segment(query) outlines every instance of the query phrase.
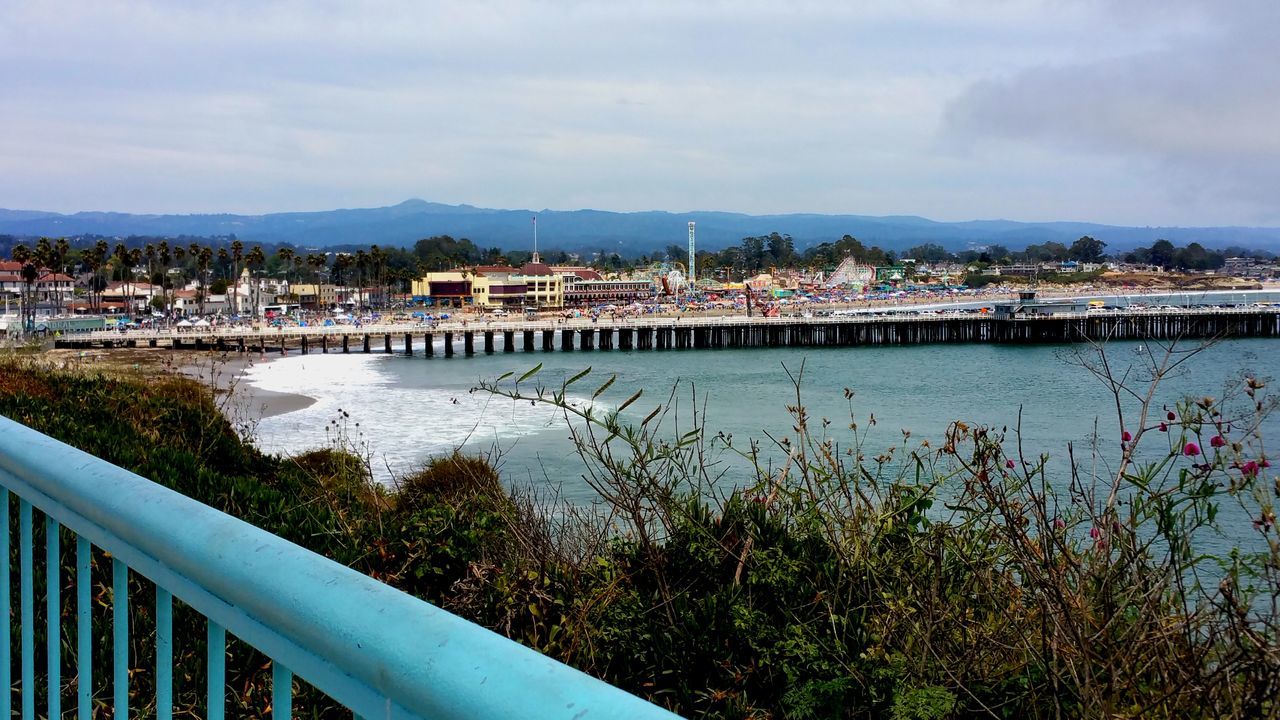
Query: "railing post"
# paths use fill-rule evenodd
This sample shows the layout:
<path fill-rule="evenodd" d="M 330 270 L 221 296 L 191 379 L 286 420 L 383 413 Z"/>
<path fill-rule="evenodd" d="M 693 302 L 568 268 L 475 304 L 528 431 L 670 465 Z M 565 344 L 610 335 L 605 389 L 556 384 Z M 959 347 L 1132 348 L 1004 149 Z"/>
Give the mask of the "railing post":
<path fill-rule="evenodd" d="M 156 603 L 156 720 L 171 720 L 172 714 L 172 594 L 157 584 L 155 589 Z"/>
<path fill-rule="evenodd" d="M 32 508 L 29 502 L 20 498 L 19 503 L 20 543 L 20 591 L 21 675 L 22 715 L 23 720 L 34 720 L 34 650 L 33 627 L 34 621 L 32 563 Z"/>
<path fill-rule="evenodd" d="M 225 629 L 214 621 L 207 620 L 207 707 L 206 720 L 224 720 L 225 692 Z"/>
<path fill-rule="evenodd" d="M 0 583 L 0 618 L 4 619 L 0 624 L 0 718 L 11 718 L 11 624 L 8 619 L 11 615 L 11 569 L 9 565 L 10 550 L 9 491 L 0 487 L 0 513 L 3 517 L 3 532 L 0 532 L 0 553 L 6 560 L 3 570 L 3 579 Z"/>
<path fill-rule="evenodd" d="M 59 524 L 53 517 L 46 515 L 46 570 L 47 672 L 48 676 L 47 717 L 51 720 L 61 718 L 61 695 L 60 660 L 61 642 L 60 635 L 61 623 L 60 600 L 60 549 Z"/>
<path fill-rule="evenodd" d="M 128 599 L 128 568 L 122 561 L 113 557 L 112 561 L 113 577 L 113 646 L 114 664 L 113 668 L 114 716 L 116 720 L 128 720 L 128 710 L 129 680 L 128 676 L 129 656 L 128 638 L 129 634 Z"/>
<path fill-rule="evenodd" d="M 282 663 L 273 659 L 272 713 L 273 720 L 291 720 L 292 696 L 292 672 Z"/>
<path fill-rule="evenodd" d="M 92 624 L 91 583 L 90 562 L 91 546 L 86 538 L 77 535 L 76 558 L 77 592 L 77 682 L 78 714 L 79 720 L 92 720 Z"/>

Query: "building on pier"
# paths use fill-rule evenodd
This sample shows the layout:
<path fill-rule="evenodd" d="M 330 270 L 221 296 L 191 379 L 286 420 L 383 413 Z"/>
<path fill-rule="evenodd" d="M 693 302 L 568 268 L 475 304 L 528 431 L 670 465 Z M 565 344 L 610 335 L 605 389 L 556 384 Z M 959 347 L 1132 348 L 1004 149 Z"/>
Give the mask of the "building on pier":
<path fill-rule="evenodd" d="M 514 268 L 499 266 L 480 266 L 475 269 L 471 281 L 472 302 L 478 307 L 493 309 L 521 309 L 525 304 L 528 284 L 513 277 L 519 272 Z"/>
<path fill-rule="evenodd" d="M 472 285 L 474 273 L 470 270 L 456 270 L 452 271 L 431 272 L 412 282 L 412 295 L 424 298 L 429 304 L 450 307 L 460 307 L 474 303 Z"/>
<path fill-rule="evenodd" d="M 602 280 L 584 280 L 567 286 L 565 292 L 565 303 L 569 306 L 583 306 L 603 304 L 625 304 L 652 299 L 655 295 L 654 284 L 649 281 L 621 280 Z"/>
<path fill-rule="evenodd" d="M 1057 315 L 1083 313 L 1087 312 L 1088 306 L 1087 300 L 1078 299 L 1045 301 L 1036 299 L 1036 291 L 1019 291 L 1017 301 L 994 304 L 994 315 L 996 319 L 1009 319 L 1021 317 L 1051 317 Z"/>
<path fill-rule="evenodd" d="M 525 303 L 527 307 L 556 309 L 564 306 L 564 298 L 565 280 L 564 276 L 555 274 L 550 266 L 539 262 L 530 262 L 521 267 L 519 273 L 512 276 L 512 280 L 525 283 L 526 289 Z"/>

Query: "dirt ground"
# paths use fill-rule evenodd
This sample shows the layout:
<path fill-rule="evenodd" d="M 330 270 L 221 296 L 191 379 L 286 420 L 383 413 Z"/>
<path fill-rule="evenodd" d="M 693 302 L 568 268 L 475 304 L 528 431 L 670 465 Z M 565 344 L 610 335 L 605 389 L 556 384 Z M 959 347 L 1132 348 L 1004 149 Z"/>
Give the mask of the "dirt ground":
<path fill-rule="evenodd" d="M 1147 289 L 1158 289 L 1198 291 L 1227 290 L 1254 290 L 1263 289 L 1263 285 L 1256 281 L 1223 276 L 1187 275 L 1172 273 L 1131 273 L 1109 272 L 1100 276 L 1099 281 L 1113 287 L 1135 287 Z"/>

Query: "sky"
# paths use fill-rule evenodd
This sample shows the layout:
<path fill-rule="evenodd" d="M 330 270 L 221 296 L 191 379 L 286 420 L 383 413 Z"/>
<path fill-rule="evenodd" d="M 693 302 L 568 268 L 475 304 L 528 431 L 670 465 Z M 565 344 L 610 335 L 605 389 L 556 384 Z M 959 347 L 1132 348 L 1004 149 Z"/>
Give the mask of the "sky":
<path fill-rule="evenodd" d="M 1130 225 L 1280 225 L 1280 2 L 1269 0 L 943 0 L 716 2 L 451 0 L 363 2 L 353 0 L 104 2 L 2 0 L 0 16 L 0 207 L 59 211 L 102 210 L 142 213 L 267 212 L 384 206 L 410 198 L 495 208 L 911 214 L 938 219 L 1078 220 Z"/>

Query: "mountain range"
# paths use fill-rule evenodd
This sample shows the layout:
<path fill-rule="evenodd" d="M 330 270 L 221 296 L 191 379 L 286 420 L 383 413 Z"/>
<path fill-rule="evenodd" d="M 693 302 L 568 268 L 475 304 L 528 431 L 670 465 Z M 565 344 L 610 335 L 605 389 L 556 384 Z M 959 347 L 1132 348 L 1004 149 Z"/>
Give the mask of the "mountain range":
<path fill-rule="evenodd" d="M 406 246 L 421 238 L 440 234 L 469 239 L 482 247 L 530 249 L 533 237 L 532 217 L 537 215 L 540 247 L 578 251 L 616 251 L 629 256 L 687 243 L 687 221 L 696 222 L 698 247 L 713 250 L 739 243 L 743 237 L 779 233 L 791 235 L 798 250 L 851 235 L 866 244 L 899 251 L 930 242 L 954 250 L 997 243 L 1013 249 L 1050 241 L 1069 244 L 1085 234 L 1103 240 L 1112 251 L 1148 245 L 1161 238 L 1182 246 L 1193 241 L 1214 249 L 1235 246 L 1280 252 L 1280 227 L 1129 227 L 1080 222 L 1019 222 L 1004 220 L 941 222 L 921 217 L 805 214 L 757 215 L 708 211 L 677 213 L 654 211 L 624 213 L 593 210 L 508 210 L 444 204 L 412 199 L 389 207 L 246 215 L 222 214 L 133 214 L 113 212 L 61 213 L 0 209 L 0 234 L 23 236 L 236 236 L 245 242 L 288 243 L 308 248 L 375 243 L 390 246 Z"/>

